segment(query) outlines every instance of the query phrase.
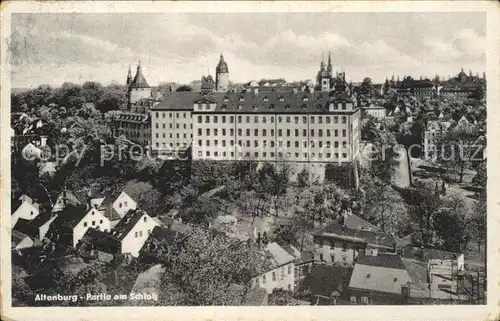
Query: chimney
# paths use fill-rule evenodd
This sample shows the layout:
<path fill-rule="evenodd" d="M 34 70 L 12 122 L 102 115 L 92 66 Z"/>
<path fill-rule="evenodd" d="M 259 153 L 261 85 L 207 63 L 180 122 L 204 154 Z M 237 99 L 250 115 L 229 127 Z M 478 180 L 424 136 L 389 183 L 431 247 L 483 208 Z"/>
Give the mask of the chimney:
<path fill-rule="evenodd" d="M 293 89 L 293 93 L 297 93 L 298 91 L 298 90 L 295 86 Z"/>
<path fill-rule="evenodd" d="M 259 89 L 260 88 L 256 87 L 252 90 L 255 92 L 253 93 L 257 95 L 259 93 Z"/>

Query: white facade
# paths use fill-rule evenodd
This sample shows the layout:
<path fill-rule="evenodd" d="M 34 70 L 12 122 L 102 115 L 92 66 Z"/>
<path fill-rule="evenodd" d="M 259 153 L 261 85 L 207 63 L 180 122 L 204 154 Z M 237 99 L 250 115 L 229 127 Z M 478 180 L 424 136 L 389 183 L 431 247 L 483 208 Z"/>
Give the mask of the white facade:
<path fill-rule="evenodd" d="M 75 247 L 78 243 L 79 240 L 83 237 L 87 230 L 91 227 L 105 232 L 110 231 L 111 227 L 111 223 L 108 218 L 105 217 L 101 212 L 96 209 L 90 209 L 89 211 L 77 225 L 73 229 L 73 246 Z"/>
<path fill-rule="evenodd" d="M 28 198 L 23 199 L 23 200 L 21 204 L 11 216 L 11 227 L 13 228 L 17 222 L 20 218 L 28 220 L 32 220 L 38 216 L 39 214 L 39 205 Z"/>
<path fill-rule="evenodd" d="M 121 193 L 113 203 L 112 207 L 122 218 L 129 210 L 133 210 L 137 208 L 137 204 L 127 193 L 123 192 L 121 192 Z"/>
<path fill-rule="evenodd" d="M 137 102 L 142 99 L 148 99 L 152 97 L 151 94 L 151 88 L 147 87 L 148 88 L 131 88 L 130 91 L 130 103 L 133 104 Z"/>
<path fill-rule="evenodd" d="M 156 221 L 151 218 L 148 214 L 144 213 L 139 220 L 135 225 L 121 241 L 122 245 L 122 254 L 128 253 L 134 257 L 138 257 L 140 249 L 141 249 L 155 226 L 160 226 Z"/>
<path fill-rule="evenodd" d="M 386 109 L 383 107 L 368 107 L 364 109 L 366 113 L 366 114 L 370 115 L 379 119 L 382 119 L 386 117 Z"/>
<path fill-rule="evenodd" d="M 294 262 L 289 263 L 262 274 L 252 280 L 252 288 L 259 287 L 265 289 L 268 294 L 272 293 L 273 289 L 283 289 L 285 290 L 294 291 L 294 281 L 295 275 Z"/>
<path fill-rule="evenodd" d="M 151 132 L 152 130 L 151 138 L 152 144 L 151 146 L 153 153 L 168 152 L 172 152 L 182 150 L 186 150 L 191 142 L 193 130 L 192 114 L 190 110 L 163 110 L 159 111 L 151 111 Z"/>

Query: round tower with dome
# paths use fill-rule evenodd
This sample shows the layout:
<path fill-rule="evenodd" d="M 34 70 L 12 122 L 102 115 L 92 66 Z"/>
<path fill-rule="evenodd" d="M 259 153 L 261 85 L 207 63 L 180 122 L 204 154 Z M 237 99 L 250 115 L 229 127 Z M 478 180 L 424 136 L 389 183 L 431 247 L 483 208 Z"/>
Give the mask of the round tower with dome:
<path fill-rule="evenodd" d="M 224 92 L 228 91 L 229 87 L 229 75 L 228 66 L 224 59 L 223 55 L 221 53 L 220 57 L 220 61 L 216 67 L 216 91 L 220 92 Z"/>

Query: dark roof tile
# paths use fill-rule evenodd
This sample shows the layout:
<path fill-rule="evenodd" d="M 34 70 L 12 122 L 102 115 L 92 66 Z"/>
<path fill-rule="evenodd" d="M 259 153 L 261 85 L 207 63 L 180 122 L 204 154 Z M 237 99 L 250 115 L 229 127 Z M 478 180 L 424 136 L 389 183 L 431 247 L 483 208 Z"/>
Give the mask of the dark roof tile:
<path fill-rule="evenodd" d="M 145 213 L 140 210 L 131 210 L 125 214 L 117 224 L 117 225 L 112 228 L 111 232 L 113 236 L 120 240 L 120 241 L 124 239 Z"/>
<path fill-rule="evenodd" d="M 336 223 L 333 223 L 328 225 L 313 233 L 313 236 L 323 236 L 325 235 L 335 237 L 349 241 L 361 243 L 364 243 L 382 246 L 388 248 L 393 248 L 395 245 L 395 240 L 392 235 L 383 233 L 365 230 L 352 229 Z"/>

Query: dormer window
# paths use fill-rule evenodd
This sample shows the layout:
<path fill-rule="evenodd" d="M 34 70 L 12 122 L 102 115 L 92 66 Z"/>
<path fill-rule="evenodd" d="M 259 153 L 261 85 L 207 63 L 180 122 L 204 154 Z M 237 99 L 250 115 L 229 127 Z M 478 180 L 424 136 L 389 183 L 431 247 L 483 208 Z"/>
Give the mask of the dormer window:
<path fill-rule="evenodd" d="M 280 96 L 279 99 L 280 102 L 283 102 L 284 101 L 284 97 L 282 96 Z"/>
<path fill-rule="evenodd" d="M 252 109 L 253 107 L 253 110 L 257 110 L 258 108 L 258 106 L 257 105 L 253 105 Z"/>
<path fill-rule="evenodd" d="M 238 108 L 240 111 L 243 107 L 243 105 L 241 104 L 240 105 L 239 103 Z"/>
<path fill-rule="evenodd" d="M 221 107 L 221 108 L 223 111 L 227 110 L 227 105 L 225 104 L 224 103 Z"/>
<path fill-rule="evenodd" d="M 272 109 L 274 109 L 274 104 L 270 104 L 269 108 Z"/>
<path fill-rule="evenodd" d="M 318 110 L 322 108 L 322 105 L 320 104 L 318 104 L 317 107 Z"/>
<path fill-rule="evenodd" d="M 302 109 L 306 109 L 307 107 L 306 103 L 305 105 L 304 103 L 301 107 Z"/>
<path fill-rule="evenodd" d="M 263 99 L 264 102 L 267 102 L 268 101 L 268 97 L 266 95 Z"/>
<path fill-rule="evenodd" d="M 244 101 L 244 97 L 242 96 L 240 96 L 239 101 L 242 102 Z"/>
<path fill-rule="evenodd" d="M 304 101 L 308 101 L 308 97 L 306 96 L 305 96 L 301 99 Z"/>
<path fill-rule="evenodd" d="M 228 97 L 226 95 L 224 98 L 224 102 L 227 102 L 228 101 Z"/>
<path fill-rule="evenodd" d="M 290 109 L 290 105 L 288 103 L 286 106 L 285 104 L 285 109 L 288 110 Z"/>

